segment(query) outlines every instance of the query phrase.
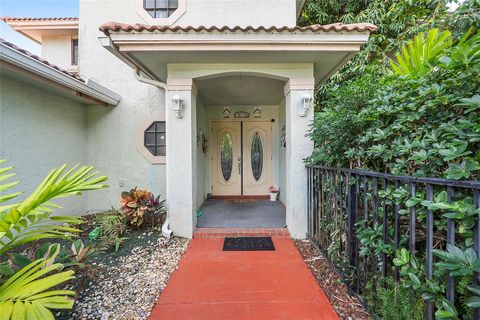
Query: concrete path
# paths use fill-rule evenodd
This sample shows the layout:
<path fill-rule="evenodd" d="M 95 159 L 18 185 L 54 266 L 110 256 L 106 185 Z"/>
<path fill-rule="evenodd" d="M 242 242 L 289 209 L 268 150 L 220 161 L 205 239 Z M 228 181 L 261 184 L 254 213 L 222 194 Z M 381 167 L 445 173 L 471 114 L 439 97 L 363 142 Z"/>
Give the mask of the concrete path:
<path fill-rule="evenodd" d="M 152 312 L 151 319 L 158 320 L 182 319 L 211 320 L 249 320 L 290 319 L 294 320 L 339 319 L 327 298 L 316 282 L 290 238 L 272 237 L 277 251 L 223 252 L 223 238 L 206 239 L 194 238 L 180 262 L 179 268 L 172 276 Z"/>

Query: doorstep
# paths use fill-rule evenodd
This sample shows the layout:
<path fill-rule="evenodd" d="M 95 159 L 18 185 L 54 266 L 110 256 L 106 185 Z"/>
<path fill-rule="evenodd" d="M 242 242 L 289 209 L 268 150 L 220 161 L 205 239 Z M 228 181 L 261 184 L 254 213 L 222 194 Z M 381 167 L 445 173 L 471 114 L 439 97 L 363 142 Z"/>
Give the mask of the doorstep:
<path fill-rule="evenodd" d="M 263 236 L 278 237 L 289 238 L 290 236 L 287 228 L 196 228 L 194 233 L 193 238 L 212 238 L 235 237 L 256 237 Z"/>

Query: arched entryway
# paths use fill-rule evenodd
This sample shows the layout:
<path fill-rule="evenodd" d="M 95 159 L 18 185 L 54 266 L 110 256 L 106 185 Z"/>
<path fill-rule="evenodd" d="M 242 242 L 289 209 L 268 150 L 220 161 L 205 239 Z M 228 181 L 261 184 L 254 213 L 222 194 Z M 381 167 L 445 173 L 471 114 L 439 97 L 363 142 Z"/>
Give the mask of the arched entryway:
<path fill-rule="evenodd" d="M 272 185 L 285 192 L 285 151 L 282 134 L 286 126 L 284 88 L 287 81 L 281 77 L 257 73 L 230 72 L 201 77 L 194 80 L 198 90 L 196 105 L 197 109 L 197 130 L 201 144 L 208 140 L 208 148 L 197 154 L 197 203 L 200 209 L 197 226 L 203 227 L 264 228 L 279 228 L 286 226 L 284 196 L 280 191 L 277 201 L 269 201 L 269 190 Z"/>

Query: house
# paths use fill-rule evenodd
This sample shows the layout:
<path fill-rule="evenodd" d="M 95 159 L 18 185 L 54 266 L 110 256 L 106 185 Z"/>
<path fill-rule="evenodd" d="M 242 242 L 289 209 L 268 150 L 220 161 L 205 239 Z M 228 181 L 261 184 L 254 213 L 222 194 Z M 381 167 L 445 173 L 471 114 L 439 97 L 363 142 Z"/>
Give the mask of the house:
<path fill-rule="evenodd" d="M 35 122 L 58 125 L 65 135 L 57 138 L 71 140 L 67 147 L 57 143 L 55 137 L 39 143 L 63 150 L 51 162 L 38 164 L 37 171 L 44 171 L 58 162 L 80 162 L 90 164 L 109 177 L 110 188 L 88 195 L 78 207 L 93 212 L 115 206 L 122 190 L 137 186 L 163 195 L 167 198 L 170 227 L 176 235 L 191 237 L 197 223 L 197 210 L 208 197 L 264 197 L 272 184 L 280 187 L 279 199 L 286 207 L 286 225 L 294 238 L 305 238 L 307 226 L 306 170 L 302 160 L 312 152 L 313 144 L 305 135 L 313 118 L 312 100 L 315 87 L 325 81 L 356 53 L 376 28 L 370 24 L 296 26 L 304 0 L 240 0 L 236 1 L 156 0 L 94 1 L 80 0 L 80 18 L 2 18 L 14 29 L 41 44 L 43 58 L 84 79 L 88 79 L 94 88 L 109 88 L 111 97 L 118 97 L 118 102 L 78 106 L 77 117 L 67 115 L 64 111 L 52 112 L 51 119 L 36 117 Z M 2 141 L 0 156 L 18 160 L 15 150 L 30 145 L 29 137 L 18 134 L 15 141 Z M 30 115 L 25 113 L 16 119 L 2 120 L 2 126 L 9 120 L 19 125 Z M 11 102 L 2 100 L 2 115 L 9 112 Z M 41 102 L 43 107 L 56 108 L 47 100 Z M 42 140 L 43 132 L 30 132 Z M 46 152 L 39 157 L 48 158 L 53 154 Z M 21 88 L 14 94 L 21 95 Z"/>

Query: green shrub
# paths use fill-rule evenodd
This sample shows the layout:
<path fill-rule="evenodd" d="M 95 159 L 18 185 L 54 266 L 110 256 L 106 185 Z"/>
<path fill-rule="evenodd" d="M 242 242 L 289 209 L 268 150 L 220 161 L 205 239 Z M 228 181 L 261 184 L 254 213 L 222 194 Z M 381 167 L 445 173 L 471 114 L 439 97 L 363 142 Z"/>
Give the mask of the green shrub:
<path fill-rule="evenodd" d="M 418 77 L 397 77 L 377 95 L 362 112 L 360 116 L 369 121 L 368 129 L 360 134 L 345 156 L 362 167 L 398 174 L 407 174 L 421 176 L 443 177 L 451 179 L 479 179 L 480 162 L 480 35 L 477 34 L 467 40 L 462 41 L 442 52 L 437 63 L 431 66 L 430 72 Z"/>
<path fill-rule="evenodd" d="M 375 297 L 375 302 L 372 292 L 372 284 L 370 281 L 367 285 L 368 292 L 366 296 L 368 305 L 371 306 L 376 305 L 376 316 L 386 320 L 403 320 L 407 319 L 412 320 L 423 320 L 423 317 L 425 304 L 422 298 L 418 296 L 410 289 L 406 288 L 401 285 L 394 282 L 391 278 L 383 279 L 379 278 L 378 281 L 378 288 Z"/>

